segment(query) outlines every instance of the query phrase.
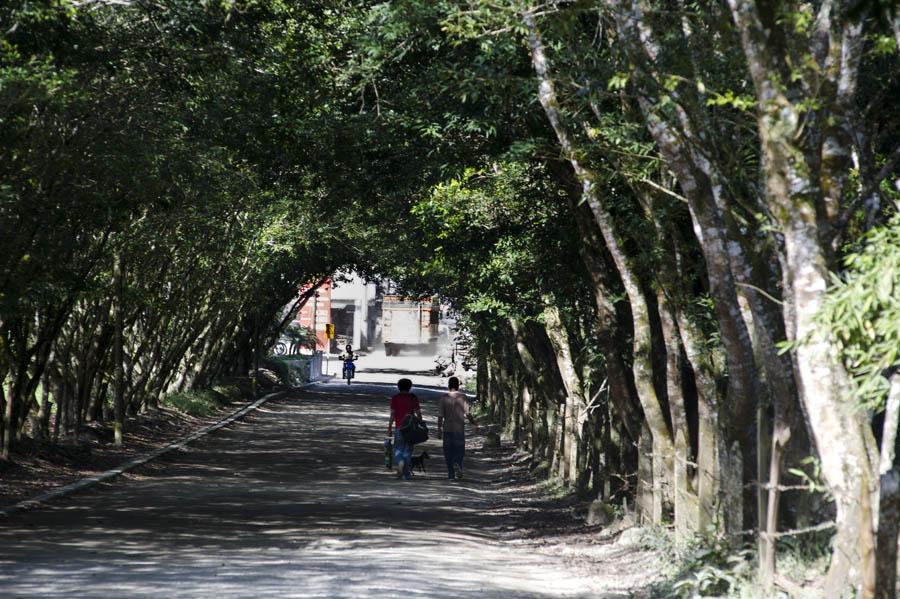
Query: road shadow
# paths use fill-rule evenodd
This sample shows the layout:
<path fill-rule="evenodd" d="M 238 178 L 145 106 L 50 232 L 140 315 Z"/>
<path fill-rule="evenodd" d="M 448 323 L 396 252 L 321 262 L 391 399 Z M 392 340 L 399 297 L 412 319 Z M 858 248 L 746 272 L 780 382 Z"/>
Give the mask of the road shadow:
<path fill-rule="evenodd" d="M 427 474 L 401 481 L 383 466 L 383 442 L 387 419 L 386 396 L 396 388 L 387 384 L 363 383 L 349 386 L 323 384 L 267 404 L 235 424 L 134 473 L 41 510 L 13 517 L 0 531 L 0 584 L 5 596 L 30 597 L 337 597 L 406 596 L 405 589 L 417 589 L 417 595 L 445 599 L 477 594 L 481 597 L 592 597 L 617 596 L 591 590 L 590 578 L 568 568 L 562 559 L 508 544 L 523 524 L 540 518 L 540 506 L 510 501 L 508 465 L 503 455 L 477 449 L 478 439 L 473 437 L 464 481 L 447 480 L 439 444 L 433 440 L 416 449 L 433 455 Z M 433 402 L 442 390 L 422 390 L 426 421 L 434 417 Z"/>

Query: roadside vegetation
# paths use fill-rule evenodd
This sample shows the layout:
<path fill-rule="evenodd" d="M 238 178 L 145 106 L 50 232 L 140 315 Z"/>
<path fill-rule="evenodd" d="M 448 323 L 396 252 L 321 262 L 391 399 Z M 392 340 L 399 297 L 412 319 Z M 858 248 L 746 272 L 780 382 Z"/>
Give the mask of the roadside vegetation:
<path fill-rule="evenodd" d="M 191 416 L 204 417 L 214 414 L 226 406 L 234 402 L 246 399 L 247 395 L 243 393 L 237 385 L 224 386 L 218 385 L 212 388 L 172 393 L 163 397 L 162 404 Z"/>
<path fill-rule="evenodd" d="M 0 261 L 0 378 L 3 382 L 2 458 L 8 460 L 21 434 L 54 441 L 75 433 L 84 422 L 112 419 L 118 444 L 128 416 L 157 406 L 163 397 L 175 394 L 183 405 L 193 392 L 238 376 L 243 378 L 277 337 L 289 305 L 298 306 L 297 290 L 302 283 L 316 283 L 353 258 L 336 240 L 342 226 L 329 220 L 327 194 L 318 182 L 314 160 L 325 141 L 316 131 L 327 119 L 327 101 L 317 90 L 329 87 L 334 74 L 316 66 L 315 54 L 331 50 L 306 34 L 280 31 L 277 25 L 321 18 L 318 9 L 255 8 L 240 14 L 230 5 L 189 2 L 158 3 L 6 2 L 0 9 L 3 34 L 0 40 Z M 308 65 L 301 70 L 286 67 L 299 59 Z"/>
<path fill-rule="evenodd" d="M 3 459 L 12 459 L 17 438 L 61 438 L 86 421 L 111 418 L 121 430 L 127 413 L 151 409 L 164 397 L 190 397 L 229 377 L 246 376 L 315 286 L 338 269 L 391 278 L 411 294 L 439 295 L 451 303 L 474 340 L 481 410 L 548 476 L 548 487 L 614 506 L 684 550 L 684 569 L 664 592 L 689 596 L 806 591 L 832 597 L 855 588 L 867 596 L 892 596 L 896 581 L 900 479 L 895 450 L 900 402 L 900 166 L 900 19 L 891 3 L 730 0 L 726 2 L 450 0 L 260 2 L 63 2 L 6 3 L 0 10 L 0 377 L 3 381 Z"/>

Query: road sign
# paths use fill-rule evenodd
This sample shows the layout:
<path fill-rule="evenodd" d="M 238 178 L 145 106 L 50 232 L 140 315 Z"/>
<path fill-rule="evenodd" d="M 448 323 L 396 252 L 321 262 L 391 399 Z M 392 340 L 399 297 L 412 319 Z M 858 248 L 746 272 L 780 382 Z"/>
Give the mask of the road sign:
<path fill-rule="evenodd" d="M 330 340 L 335 338 L 335 328 L 334 324 L 330 323 L 326 323 L 325 328 L 326 338 Z"/>

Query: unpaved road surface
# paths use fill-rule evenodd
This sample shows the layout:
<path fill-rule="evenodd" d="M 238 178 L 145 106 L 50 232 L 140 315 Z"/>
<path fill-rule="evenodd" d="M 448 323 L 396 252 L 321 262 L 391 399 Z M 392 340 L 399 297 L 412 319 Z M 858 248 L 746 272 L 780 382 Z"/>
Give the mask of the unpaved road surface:
<path fill-rule="evenodd" d="M 465 481 L 447 481 L 438 443 L 433 440 L 423 446 L 431 456 L 427 473 L 403 482 L 383 467 L 382 445 L 387 424 L 387 399 L 394 387 L 365 381 L 349 386 L 336 380 L 270 403 L 244 421 L 195 443 L 187 450 L 171 454 L 140 475 L 129 476 L 0 523 L 0 597 L 143 597 L 166 598 L 193 597 L 437 597 L 625 597 L 627 591 L 587 568 L 529 544 L 504 542 L 512 522 L 522 522 L 515 505 L 498 505 L 498 464 L 479 451 L 469 451 Z M 417 388 L 427 420 L 433 425 L 438 390 Z"/>

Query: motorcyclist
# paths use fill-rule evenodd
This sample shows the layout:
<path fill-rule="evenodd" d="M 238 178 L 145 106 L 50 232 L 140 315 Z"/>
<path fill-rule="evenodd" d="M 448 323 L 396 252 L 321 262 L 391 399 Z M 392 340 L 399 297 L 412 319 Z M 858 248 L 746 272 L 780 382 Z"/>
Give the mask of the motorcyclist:
<path fill-rule="evenodd" d="M 355 375 L 355 366 L 354 362 L 358 359 L 359 355 L 355 354 L 351 346 L 353 345 L 347 344 L 345 348 L 345 352 L 340 355 L 340 359 L 342 360 L 344 369 L 349 369 L 351 374 L 350 379 Z"/>

